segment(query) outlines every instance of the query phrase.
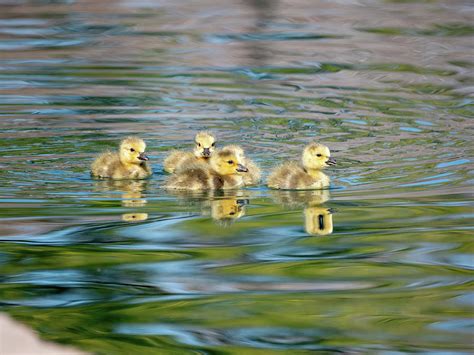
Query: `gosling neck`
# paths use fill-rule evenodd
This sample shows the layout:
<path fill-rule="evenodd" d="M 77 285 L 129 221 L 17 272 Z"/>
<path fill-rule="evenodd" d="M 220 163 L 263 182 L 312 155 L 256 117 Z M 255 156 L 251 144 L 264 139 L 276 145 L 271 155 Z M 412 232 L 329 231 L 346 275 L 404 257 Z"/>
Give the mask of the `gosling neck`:
<path fill-rule="evenodd" d="M 322 171 L 322 169 L 318 169 L 310 168 L 305 167 L 304 169 L 307 174 L 315 178 L 318 177 L 322 176 L 320 175 L 325 175 Z"/>
<path fill-rule="evenodd" d="M 120 163 L 126 168 L 130 168 L 128 169 L 138 166 L 142 166 L 142 163 L 138 163 L 138 164 L 131 162 L 127 161 L 120 156 Z"/>

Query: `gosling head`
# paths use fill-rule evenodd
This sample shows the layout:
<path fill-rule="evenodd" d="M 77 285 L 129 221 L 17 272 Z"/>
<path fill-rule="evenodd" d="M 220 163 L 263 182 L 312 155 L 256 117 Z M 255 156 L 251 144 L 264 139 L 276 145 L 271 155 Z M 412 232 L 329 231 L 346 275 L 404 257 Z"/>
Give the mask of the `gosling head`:
<path fill-rule="evenodd" d="M 145 154 L 146 145 L 144 141 L 137 137 L 128 137 L 122 141 L 120 145 L 120 159 L 122 163 L 127 164 L 141 164 L 145 161 L 150 160 Z"/>
<path fill-rule="evenodd" d="M 215 150 L 216 143 L 215 138 L 212 134 L 208 132 L 203 131 L 197 133 L 195 137 L 195 146 L 193 151 L 195 156 L 198 158 L 209 158 Z"/>
<path fill-rule="evenodd" d="M 307 169 L 313 169 L 317 170 L 322 169 L 326 167 L 336 165 L 336 160 L 330 157 L 330 151 L 328 147 L 324 145 L 317 143 L 311 143 L 305 147 L 302 157 L 303 166 Z"/>
<path fill-rule="evenodd" d="M 212 168 L 220 175 L 228 175 L 239 174 L 244 172 L 248 172 L 248 169 L 240 163 L 240 161 L 235 153 L 225 150 L 218 152 L 211 157 L 210 163 Z"/>
<path fill-rule="evenodd" d="M 223 150 L 228 150 L 232 152 L 236 155 L 239 160 L 243 160 L 244 158 L 244 151 L 241 146 L 235 145 L 228 145 L 224 147 Z"/>

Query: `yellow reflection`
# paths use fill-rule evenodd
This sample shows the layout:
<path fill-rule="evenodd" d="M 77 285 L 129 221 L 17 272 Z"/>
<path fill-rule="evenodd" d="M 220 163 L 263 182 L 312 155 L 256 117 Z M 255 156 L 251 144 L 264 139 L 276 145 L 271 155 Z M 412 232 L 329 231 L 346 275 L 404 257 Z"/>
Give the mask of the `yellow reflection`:
<path fill-rule="evenodd" d="M 169 191 L 169 193 L 177 197 L 181 204 L 188 206 L 198 206 L 202 216 L 211 216 L 213 220 L 224 226 L 229 225 L 245 215 L 245 205 L 248 204 L 248 200 L 243 197 L 243 191 L 181 191 Z"/>
<path fill-rule="evenodd" d="M 309 207 L 304 209 L 305 221 L 305 229 L 308 234 L 315 235 L 327 235 L 333 233 L 333 225 L 332 212 L 329 208 L 315 207 Z"/>
<path fill-rule="evenodd" d="M 146 213 L 125 213 L 127 214 L 122 214 L 122 220 L 128 222 L 134 222 L 143 221 L 148 219 L 148 214 Z"/>
<path fill-rule="evenodd" d="M 122 197 L 121 204 L 124 207 L 142 207 L 147 204 L 147 200 L 142 196 L 147 186 L 148 182 L 147 180 L 95 180 L 95 189 L 104 192 L 113 192 L 117 191 L 122 192 L 121 199 Z M 148 217 L 148 213 L 126 213 L 121 216 L 123 221 L 130 222 L 134 222 L 146 220 Z"/>
<path fill-rule="evenodd" d="M 304 222 L 305 230 L 309 235 L 319 236 L 328 235 L 333 232 L 333 211 L 329 208 L 323 206 L 330 198 L 329 190 L 307 190 L 291 191 L 271 190 L 273 199 L 278 203 L 286 207 L 295 208 L 300 208 L 304 207 Z"/>
<path fill-rule="evenodd" d="M 223 199 L 215 200 L 211 201 L 211 215 L 214 220 L 219 221 L 228 222 L 232 222 L 240 218 L 245 215 L 245 200 L 233 198 Z"/>

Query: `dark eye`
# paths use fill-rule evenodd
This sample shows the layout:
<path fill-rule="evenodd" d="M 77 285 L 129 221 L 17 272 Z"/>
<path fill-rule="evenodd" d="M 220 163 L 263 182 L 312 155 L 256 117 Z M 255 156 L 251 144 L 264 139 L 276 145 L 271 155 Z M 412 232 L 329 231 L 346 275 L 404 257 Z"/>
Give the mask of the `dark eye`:
<path fill-rule="evenodd" d="M 131 152 L 135 152 L 135 149 L 133 148 L 130 149 Z"/>
<path fill-rule="evenodd" d="M 323 155 L 318 153 L 318 154 L 315 156 L 320 157 Z"/>
<path fill-rule="evenodd" d="M 232 164 L 235 162 L 233 160 L 229 160 L 228 162 L 227 160 L 228 164 Z"/>
<path fill-rule="evenodd" d="M 201 144 L 199 143 L 196 144 L 200 147 L 201 147 Z"/>
<path fill-rule="evenodd" d="M 214 143 L 216 142 L 212 143 L 213 148 L 214 147 L 216 143 Z"/>

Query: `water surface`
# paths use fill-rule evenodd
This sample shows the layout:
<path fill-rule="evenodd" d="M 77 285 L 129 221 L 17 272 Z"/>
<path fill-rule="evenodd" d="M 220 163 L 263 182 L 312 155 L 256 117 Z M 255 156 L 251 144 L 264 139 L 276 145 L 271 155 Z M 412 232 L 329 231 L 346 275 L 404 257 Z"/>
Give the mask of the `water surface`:
<path fill-rule="evenodd" d="M 124 1 L 2 1 L 0 16 L 0 230 L 1 310 L 32 327 L 44 338 L 101 354 L 142 353 L 271 354 L 399 352 L 462 353 L 472 352 L 472 221 L 472 5 L 466 1 L 223 1 Z M 331 191 L 279 192 L 260 186 L 223 193 L 172 194 L 160 188 L 166 178 L 161 164 L 169 149 L 189 149 L 195 132 L 202 129 L 214 130 L 220 143 L 240 143 L 265 172 L 284 159 L 298 159 L 302 146 L 315 139 L 329 145 L 339 165 L 327 173 L 333 178 Z M 89 165 L 97 152 L 116 147 L 121 138 L 132 133 L 146 139 L 155 174 L 150 181 L 130 182 L 93 181 L 88 174 Z"/>

